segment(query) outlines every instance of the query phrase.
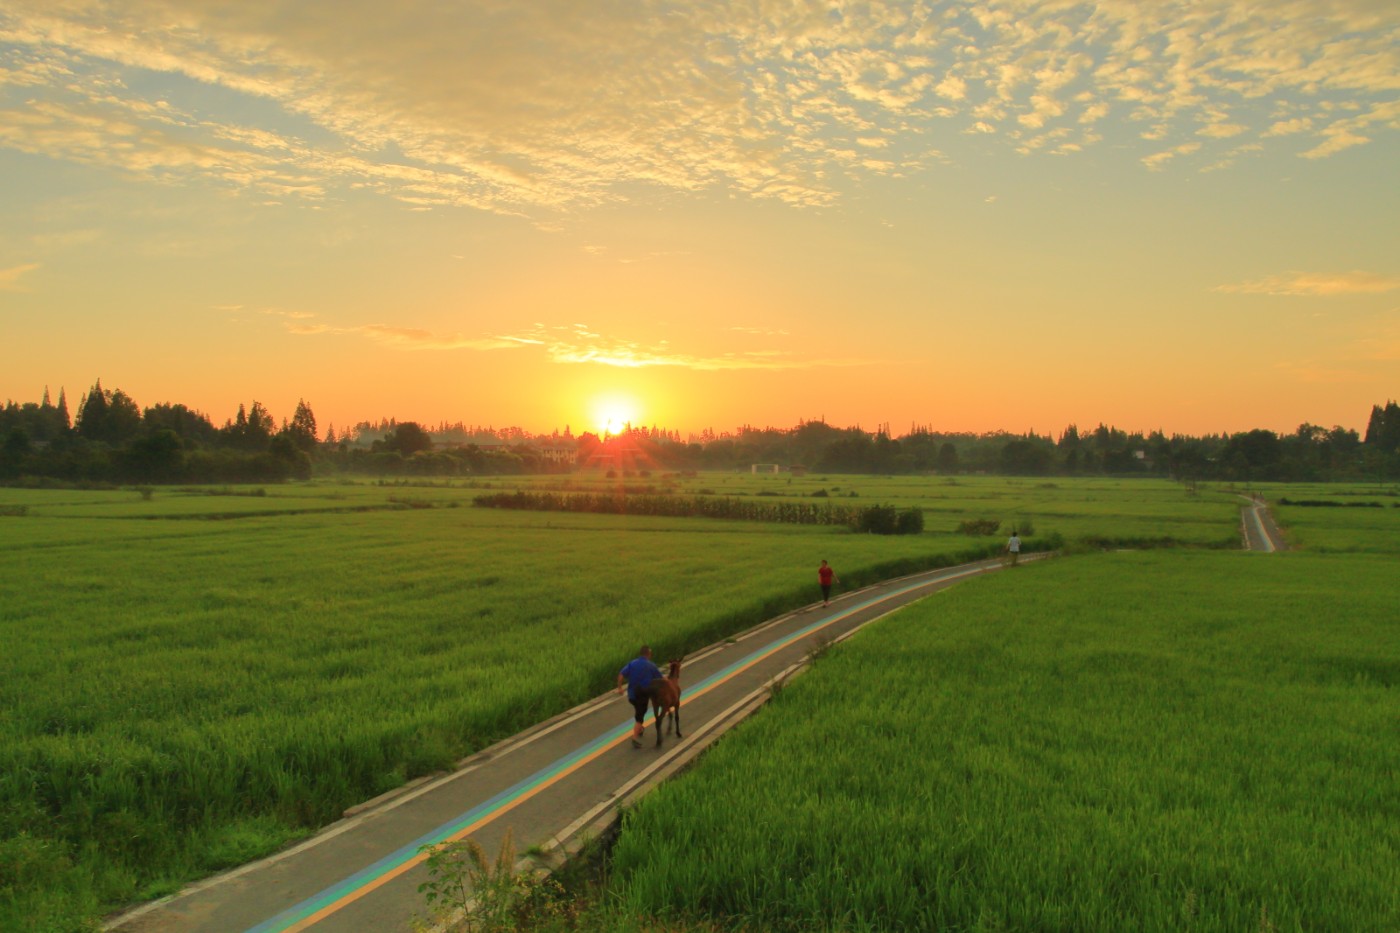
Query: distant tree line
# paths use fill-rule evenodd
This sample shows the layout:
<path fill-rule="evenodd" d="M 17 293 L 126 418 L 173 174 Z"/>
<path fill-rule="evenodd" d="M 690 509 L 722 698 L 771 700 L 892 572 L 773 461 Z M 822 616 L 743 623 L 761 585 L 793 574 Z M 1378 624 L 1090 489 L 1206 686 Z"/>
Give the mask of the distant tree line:
<path fill-rule="evenodd" d="M 1265 481 L 1393 480 L 1400 469 L 1400 404 L 1373 405 L 1364 438 L 1352 429 L 1302 424 L 1291 435 L 1262 430 L 1199 437 L 1123 431 L 1103 424 L 1086 432 L 1071 424 L 1056 437 L 1034 433 L 946 433 L 919 426 L 896 438 L 886 425 L 873 432 L 812 421 L 788 429 L 743 427 L 721 435 L 709 430 L 687 443 L 675 431 L 630 427 L 618 435 L 532 435 L 518 428 L 492 429 L 443 424 L 433 431 L 415 422 L 364 422 L 339 434 L 332 425 L 320 435 L 315 414 L 304 400 L 280 424 L 256 399 L 221 426 L 183 404 L 163 403 L 143 408 L 120 389 L 105 389 L 98 379 L 71 413 L 64 391 L 53 401 L 46 389 L 40 402 L 7 402 L 0 411 L 0 482 L 58 480 L 77 483 L 271 482 L 345 473 L 386 477 L 504 475 L 598 469 L 625 476 L 655 469 L 732 469 L 773 462 L 790 469 L 837 473 L 920 474 L 986 473 L 1033 476 L 1134 475 L 1170 476 L 1181 480 Z"/>
<path fill-rule="evenodd" d="M 1056 437 L 1034 433 L 946 433 L 915 427 L 896 438 L 885 427 L 872 433 L 856 428 L 837 429 L 821 422 L 807 422 L 790 431 L 748 429 L 692 447 L 684 461 L 701 466 L 745 465 L 752 463 L 797 464 L 818 472 L 896 474 L 938 473 L 943 474 L 976 473 L 1034 476 L 1112 475 L 1119 476 L 1148 475 L 1190 480 L 1261 481 L 1321 481 L 1370 478 L 1394 479 L 1400 465 L 1400 407 L 1391 402 L 1373 409 L 1364 441 L 1354 430 L 1305 424 L 1286 436 L 1265 430 L 1199 437 L 1123 431 L 1103 424 L 1085 433 L 1072 424 Z"/>
<path fill-rule="evenodd" d="M 51 402 L 47 390 L 40 404 L 8 402 L 0 414 L 0 479 L 43 478 L 75 482 L 264 482 L 309 477 L 316 440 L 314 415 L 303 401 L 292 419 L 278 427 L 264 407 L 255 400 L 249 409 L 240 405 L 236 418 L 218 428 L 204 415 L 180 404 L 162 403 L 143 409 L 121 389 L 106 390 L 99 379 L 80 401 L 71 419 L 65 394 L 61 392 L 57 404 Z"/>
<path fill-rule="evenodd" d="M 487 450 L 471 445 L 450 450 L 435 450 L 431 435 L 414 422 L 391 423 L 381 436 L 367 437 L 362 444 L 348 432 L 337 440 L 333 427 L 319 440 L 316 416 L 305 400 L 300 400 L 291 418 L 278 423 L 259 401 L 239 406 L 236 416 L 217 428 L 207 416 L 180 404 L 161 403 L 143 409 L 121 389 L 104 389 L 99 379 L 81 400 L 72 416 L 64 391 L 54 403 L 47 390 L 38 404 L 8 401 L 0 412 L 0 481 L 56 481 L 74 483 L 208 483 L 275 482 L 340 472 L 386 476 L 500 474 L 542 472 L 551 468 L 534 449 L 503 448 Z"/>

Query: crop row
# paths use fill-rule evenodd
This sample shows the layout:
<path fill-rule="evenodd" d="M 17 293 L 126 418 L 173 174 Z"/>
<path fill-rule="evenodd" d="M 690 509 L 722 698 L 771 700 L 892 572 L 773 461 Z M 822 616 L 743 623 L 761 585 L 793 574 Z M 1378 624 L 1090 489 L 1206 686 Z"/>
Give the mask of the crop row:
<path fill-rule="evenodd" d="M 922 511 L 916 508 L 899 510 L 881 505 L 859 507 L 786 501 L 755 501 L 728 497 L 602 493 L 563 493 L 543 491 L 517 491 L 478 495 L 473 500 L 478 507 L 525 510 L 717 519 L 825 526 L 844 526 L 855 530 L 883 534 L 919 534 L 924 528 Z"/>

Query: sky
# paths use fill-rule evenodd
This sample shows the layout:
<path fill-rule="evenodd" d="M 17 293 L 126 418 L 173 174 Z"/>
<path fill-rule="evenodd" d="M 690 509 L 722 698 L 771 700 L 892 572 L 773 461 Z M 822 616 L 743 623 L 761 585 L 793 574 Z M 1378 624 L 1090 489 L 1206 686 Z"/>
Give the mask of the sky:
<path fill-rule="evenodd" d="M 71 411 L 96 380 L 144 405 L 181 402 L 222 424 L 256 399 L 280 422 L 305 399 L 323 430 L 381 418 L 581 431 L 624 422 L 688 431 L 823 421 L 838 427 L 1051 433 L 1072 425 L 1199 435 L 1315 424 L 1364 430 L 1372 406 L 1400 396 L 1400 6 L 1393 0 L 994 0 L 978 2 L 351 0 L 0 0 L 0 397 L 29 402 L 64 389 Z"/>

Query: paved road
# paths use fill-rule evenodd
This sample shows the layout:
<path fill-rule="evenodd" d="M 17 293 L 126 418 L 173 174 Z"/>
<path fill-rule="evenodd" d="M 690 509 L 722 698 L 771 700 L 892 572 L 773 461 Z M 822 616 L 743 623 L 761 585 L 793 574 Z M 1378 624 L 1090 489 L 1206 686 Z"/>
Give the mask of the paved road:
<path fill-rule="evenodd" d="M 1288 550 L 1288 546 L 1269 509 L 1265 500 L 1241 496 L 1248 503 L 1242 510 L 1242 528 L 1244 549 L 1269 553 Z"/>
<path fill-rule="evenodd" d="M 610 826 L 621 807 L 688 762 L 727 729 L 766 702 L 771 684 L 805 664 L 813 648 L 842 638 L 895 609 L 969 577 L 1002 569 L 994 560 L 892 580 L 778 618 L 687 658 L 682 676 L 682 741 L 669 736 L 660 750 L 653 748 L 654 729 L 649 727 L 644 750 L 630 748 L 631 706 L 610 692 L 471 757 L 454 771 L 367 803 L 312 838 L 274 856 L 191 886 L 177 895 L 110 919 L 106 929 L 128 933 L 279 933 L 312 929 L 320 933 L 408 930 L 411 919 L 427 912 L 417 886 L 429 877 L 419 849 L 425 845 L 470 836 L 494 856 L 508 830 L 519 852 L 536 845 L 569 853 Z M 1023 564 L 1044 555 L 1025 554 Z"/>

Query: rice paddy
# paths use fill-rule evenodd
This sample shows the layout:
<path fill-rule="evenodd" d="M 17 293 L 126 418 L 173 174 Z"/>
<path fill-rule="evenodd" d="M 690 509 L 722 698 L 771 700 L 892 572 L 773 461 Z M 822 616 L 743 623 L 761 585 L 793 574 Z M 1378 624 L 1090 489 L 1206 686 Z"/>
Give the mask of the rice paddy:
<path fill-rule="evenodd" d="M 1067 558 L 966 584 L 901 611 L 833 650 L 683 776 L 658 789 L 629 814 L 615 851 L 607 905 L 619 928 L 635 917 L 666 917 L 669 928 L 783 930 L 1388 930 L 1400 927 L 1400 699 L 1400 628 L 1395 615 L 1397 579 L 1393 558 L 1157 552 Z"/>
<path fill-rule="evenodd" d="M 1238 501 L 1229 490 L 1194 490 L 1162 481 L 1021 481 L 975 477 L 941 480 L 705 474 L 653 480 L 692 495 L 830 497 L 922 508 L 928 520 L 922 535 L 883 537 L 823 528 L 654 517 L 511 513 L 469 507 L 480 490 L 556 485 L 559 478 L 432 485 L 305 484 L 262 488 L 79 490 L 0 489 L 0 807 L 0 929 L 74 930 L 113 907 L 171 892 L 187 880 L 257 857 L 337 817 L 344 808 L 451 762 L 606 689 L 618 662 L 644 640 L 664 651 L 693 649 L 815 598 L 815 563 L 829 558 L 849 587 L 917 569 L 981 557 L 1000 549 L 1002 538 L 971 538 L 955 530 L 967 518 L 1034 527 L 1026 546 L 1105 547 L 1144 543 L 1220 548 L 1238 546 Z"/>

